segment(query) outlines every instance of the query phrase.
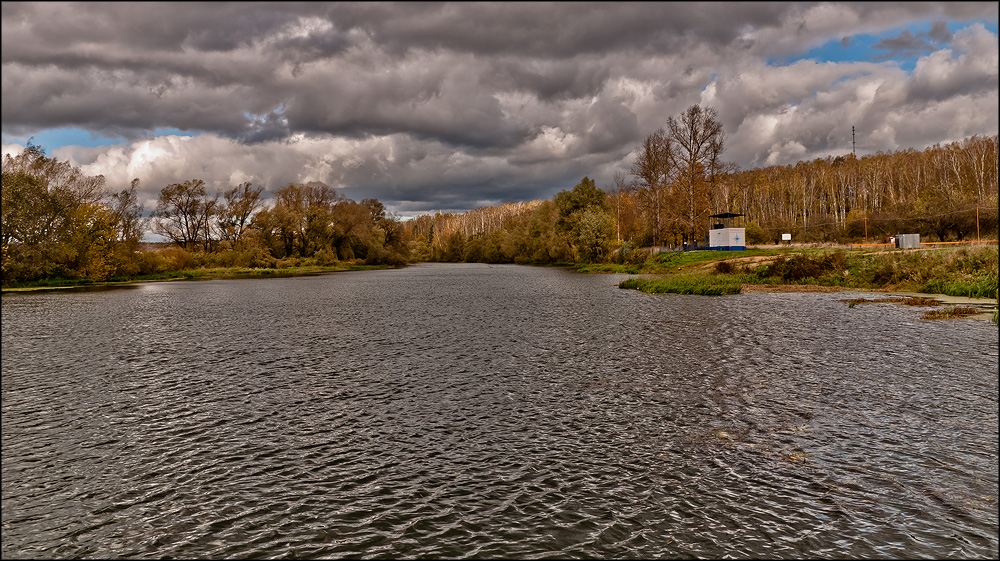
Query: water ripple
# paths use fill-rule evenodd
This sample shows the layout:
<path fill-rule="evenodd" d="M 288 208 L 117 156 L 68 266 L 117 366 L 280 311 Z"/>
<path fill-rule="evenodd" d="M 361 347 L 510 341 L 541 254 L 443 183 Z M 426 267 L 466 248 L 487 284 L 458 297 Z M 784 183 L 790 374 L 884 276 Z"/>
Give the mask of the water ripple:
<path fill-rule="evenodd" d="M 884 558 L 997 557 L 997 329 L 984 321 L 927 322 L 913 309 L 889 305 L 849 308 L 829 294 L 754 294 L 720 297 L 650 295 L 616 289 L 621 276 L 583 275 L 560 269 L 477 265 L 424 265 L 404 269 L 282 279 L 149 284 L 134 290 L 3 296 L 3 449 L 2 554 L 4 558 L 306 557 L 589 558 L 737 557 Z"/>

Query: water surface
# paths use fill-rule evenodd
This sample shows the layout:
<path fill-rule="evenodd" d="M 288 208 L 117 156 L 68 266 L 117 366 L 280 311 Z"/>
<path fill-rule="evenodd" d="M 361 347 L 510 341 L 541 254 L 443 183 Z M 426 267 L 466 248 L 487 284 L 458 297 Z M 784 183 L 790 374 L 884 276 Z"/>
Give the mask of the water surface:
<path fill-rule="evenodd" d="M 887 304 L 848 307 L 842 294 L 748 294 L 718 297 L 643 294 L 616 288 L 621 275 L 585 275 L 561 268 L 429 264 L 394 270 L 348 272 L 309 277 L 144 284 L 129 290 L 4 295 L 2 301 L 2 557 L 7 558 L 497 558 L 668 558 L 672 557 L 977 558 L 997 557 L 998 329 L 988 321 L 921 321 L 923 310 Z"/>

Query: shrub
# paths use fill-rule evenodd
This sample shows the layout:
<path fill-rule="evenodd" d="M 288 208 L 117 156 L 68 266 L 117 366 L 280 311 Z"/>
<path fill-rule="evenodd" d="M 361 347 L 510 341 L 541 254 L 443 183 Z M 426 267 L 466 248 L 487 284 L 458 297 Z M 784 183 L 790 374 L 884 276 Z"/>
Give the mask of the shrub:
<path fill-rule="evenodd" d="M 783 256 L 779 256 L 767 269 L 766 276 L 777 277 L 785 281 L 800 281 L 809 278 L 818 278 L 824 273 L 830 270 L 830 266 L 821 260 L 815 259 L 803 254 L 797 254 L 788 259 Z"/>
<path fill-rule="evenodd" d="M 162 272 L 172 271 L 176 271 L 193 268 L 195 261 L 193 255 L 184 248 L 173 246 L 162 250 L 161 249 L 160 254 L 164 260 Z"/>
<path fill-rule="evenodd" d="M 620 264 L 641 265 L 647 258 L 647 252 L 643 251 L 630 242 L 626 241 L 614 254 L 612 259 L 614 263 Z"/>
<path fill-rule="evenodd" d="M 715 269 L 717 273 L 724 274 L 731 274 L 734 272 L 735 268 L 730 262 L 726 261 L 719 261 L 716 265 Z"/>
<path fill-rule="evenodd" d="M 755 222 L 749 222 L 745 228 L 745 240 L 748 245 L 757 245 L 770 243 L 774 241 L 771 237 L 760 225 Z"/>

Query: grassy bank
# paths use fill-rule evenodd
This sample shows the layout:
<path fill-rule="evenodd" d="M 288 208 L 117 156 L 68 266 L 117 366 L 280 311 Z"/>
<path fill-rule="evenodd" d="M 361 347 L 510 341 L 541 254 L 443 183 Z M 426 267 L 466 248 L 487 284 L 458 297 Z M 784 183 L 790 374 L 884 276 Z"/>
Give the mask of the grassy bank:
<path fill-rule="evenodd" d="M 864 251 L 831 248 L 755 249 L 739 252 L 718 252 L 708 251 L 663 253 L 639 265 L 588 265 L 576 267 L 583 272 L 609 272 L 642 275 L 622 282 L 620 287 L 637 289 L 645 292 L 695 294 L 732 294 L 740 292 L 743 285 L 814 286 L 850 290 L 911 292 L 977 298 L 996 298 L 998 290 L 998 249 L 996 245 L 931 249 Z"/>
<path fill-rule="evenodd" d="M 712 295 L 737 294 L 741 292 L 741 283 L 738 279 L 728 278 L 707 278 L 697 275 L 676 275 L 663 278 L 642 278 L 636 277 L 624 280 L 619 284 L 619 288 L 635 289 L 648 293 L 662 293 Z"/>
<path fill-rule="evenodd" d="M 295 266 L 280 268 L 199 268 L 159 273 L 151 275 L 113 277 L 103 281 L 96 281 L 88 279 L 56 279 L 36 281 L 3 288 L 3 292 L 19 292 L 49 290 L 59 290 L 88 287 L 109 287 L 144 282 L 256 278 L 267 278 L 301 276 L 353 270 L 364 270 L 393 268 L 387 265 L 340 264 L 328 266 Z"/>

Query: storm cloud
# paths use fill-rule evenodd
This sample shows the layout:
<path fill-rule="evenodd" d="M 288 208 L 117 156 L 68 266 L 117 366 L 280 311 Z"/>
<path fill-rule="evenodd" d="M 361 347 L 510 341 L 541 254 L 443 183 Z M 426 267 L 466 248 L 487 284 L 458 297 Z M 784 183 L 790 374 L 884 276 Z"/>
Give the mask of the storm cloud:
<path fill-rule="evenodd" d="M 725 158 L 744 168 L 850 153 L 852 124 L 857 130 L 859 155 L 955 141 L 977 134 L 998 134 L 998 81 L 997 4 L 993 2 L 845 3 L 365 3 L 2 3 L 2 123 L 6 153 L 48 129 L 80 128 L 118 141 L 103 147 L 67 146 L 49 150 L 120 187 L 139 177 L 148 208 L 164 185 L 198 177 L 217 190 L 249 180 L 272 191 L 292 182 L 324 181 L 354 199 L 377 197 L 392 211 L 408 215 L 551 197 L 587 175 L 608 187 L 615 171 L 627 171 L 641 139 L 694 103 L 716 107 L 728 138 Z M 831 62 L 806 54 L 829 43 L 847 48 L 862 34 L 880 37 L 867 55 Z M 911 57 L 916 62 L 904 69 L 898 57 Z"/>

